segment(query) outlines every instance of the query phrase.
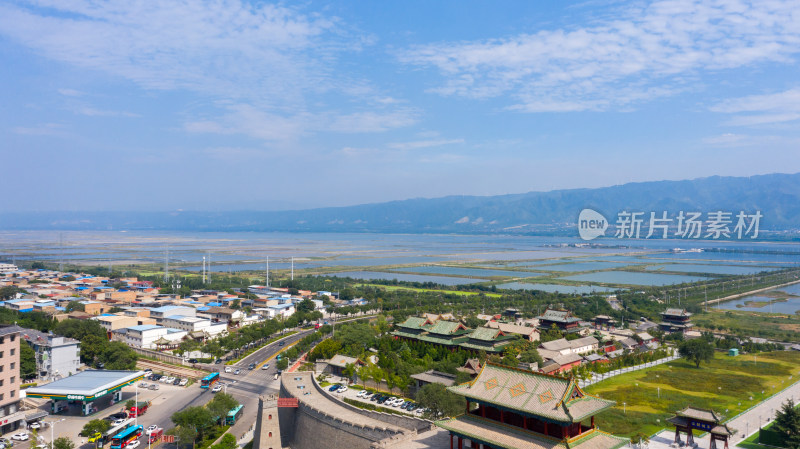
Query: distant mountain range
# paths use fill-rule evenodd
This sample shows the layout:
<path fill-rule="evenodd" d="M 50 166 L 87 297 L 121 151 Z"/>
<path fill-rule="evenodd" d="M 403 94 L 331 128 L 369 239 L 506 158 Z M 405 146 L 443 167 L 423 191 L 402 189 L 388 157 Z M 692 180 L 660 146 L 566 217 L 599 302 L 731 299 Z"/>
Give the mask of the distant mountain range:
<path fill-rule="evenodd" d="M 741 210 L 762 213 L 761 229 L 783 230 L 800 228 L 800 173 L 794 174 L 775 174 L 747 177 L 710 177 L 691 180 L 632 183 L 604 188 L 562 190 L 493 196 L 452 196 L 429 199 L 412 199 L 354 206 L 271 212 L 247 211 L 213 212 L 191 211 L 169 212 L 34 212 L 0 213 L 0 229 L 112 230 L 247 231 L 433 233 L 560 233 L 574 225 L 581 209 L 590 208 L 604 214 L 613 224 L 619 211 L 661 212 L 698 211 L 705 213 L 718 210 L 737 213 Z"/>

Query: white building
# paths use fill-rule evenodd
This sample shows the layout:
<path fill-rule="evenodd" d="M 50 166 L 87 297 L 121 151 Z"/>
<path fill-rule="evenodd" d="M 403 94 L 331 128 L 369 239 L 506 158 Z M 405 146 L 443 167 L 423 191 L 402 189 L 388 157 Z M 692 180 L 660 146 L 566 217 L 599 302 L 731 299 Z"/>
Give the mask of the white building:
<path fill-rule="evenodd" d="M 162 321 L 162 324 L 166 327 L 182 330 L 188 333 L 199 332 L 205 332 L 209 337 L 213 337 L 222 333 L 227 332 L 227 323 L 212 323 L 211 319 L 192 316 L 183 316 L 177 315 L 165 317 Z"/>
<path fill-rule="evenodd" d="M 294 304 L 289 303 L 285 303 L 267 307 L 267 318 L 274 318 L 278 316 L 289 317 L 295 313 L 295 308 Z"/>
<path fill-rule="evenodd" d="M 161 323 L 163 319 L 169 316 L 174 316 L 178 315 L 185 316 L 189 316 L 193 317 L 196 316 L 197 311 L 194 307 L 188 306 L 176 306 L 172 305 L 170 306 L 166 306 L 150 309 L 150 318 L 156 319 L 158 323 Z"/>
<path fill-rule="evenodd" d="M 540 348 L 549 351 L 560 353 L 562 355 L 571 354 L 584 354 L 593 352 L 597 350 L 599 346 L 598 340 L 591 336 L 572 340 L 560 339 L 547 342 L 540 345 Z"/>
<path fill-rule="evenodd" d="M 0 263 L 0 273 L 7 273 L 19 271 L 18 267 L 16 265 L 5 263 Z"/>
<path fill-rule="evenodd" d="M 149 349 L 156 349 L 155 341 L 163 338 L 178 344 L 188 333 L 184 330 L 169 328 L 157 325 L 143 325 L 139 326 L 134 326 L 126 329 L 124 338 L 127 345 L 134 347 Z"/>

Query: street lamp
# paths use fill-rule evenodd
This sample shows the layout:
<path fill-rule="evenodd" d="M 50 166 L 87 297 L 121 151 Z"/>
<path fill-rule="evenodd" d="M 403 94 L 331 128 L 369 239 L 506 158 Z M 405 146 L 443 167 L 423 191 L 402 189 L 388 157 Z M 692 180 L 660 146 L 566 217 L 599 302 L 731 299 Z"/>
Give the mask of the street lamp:
<path fill-rule="evenodd" d="M 63 418 L 57 421 L 51 421 L 47 422 L 51 429 L 51 436 L 50 447 L 52 448 L 54 444 L 54 428 L 56 423 L 60 422 L 65 421 L 65 418 Z"/>

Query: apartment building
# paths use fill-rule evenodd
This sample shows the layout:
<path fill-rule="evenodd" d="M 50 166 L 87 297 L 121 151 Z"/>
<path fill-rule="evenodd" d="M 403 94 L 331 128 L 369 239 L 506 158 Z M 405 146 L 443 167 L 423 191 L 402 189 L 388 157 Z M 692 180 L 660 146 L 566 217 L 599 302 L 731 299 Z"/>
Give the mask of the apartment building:
<path fill-rule="evenodd" d="M 30 345 L 36 355 L 37 375 L 40 379 L 55 380 L 66 377 L 76 373 L 81 365 L 80 358 L 80 342 L 77 340 L 36 330 L 17 327 L 19 337 Z"/>
<path fill-rule="evenodd" d="M 18 429 L 25 418 L 25 414 L 21 409 L 21 403 L 19 395 L 20 377 L 19 373 L 20 369 L 20 340 L 17 327 L 12 325 L 0 325 L 0 433 L 7 433 Z"/>

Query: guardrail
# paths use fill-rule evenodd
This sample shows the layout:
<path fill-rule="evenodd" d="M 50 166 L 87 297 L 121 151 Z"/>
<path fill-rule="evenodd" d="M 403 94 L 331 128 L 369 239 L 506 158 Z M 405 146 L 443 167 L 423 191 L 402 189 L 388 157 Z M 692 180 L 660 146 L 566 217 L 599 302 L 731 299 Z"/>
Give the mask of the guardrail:
<path fill-rule="evenodd" d="M 604 374 L 595 373 L 592 379 L 578 381 L 579 386 L 583 388 L 621 374 L 637 371 L 642 369 L 654 367 L 680 358 L 680 356 L 674 354 L 671 356 L 654 361 L 629 367 L 621 368 Z"/>

